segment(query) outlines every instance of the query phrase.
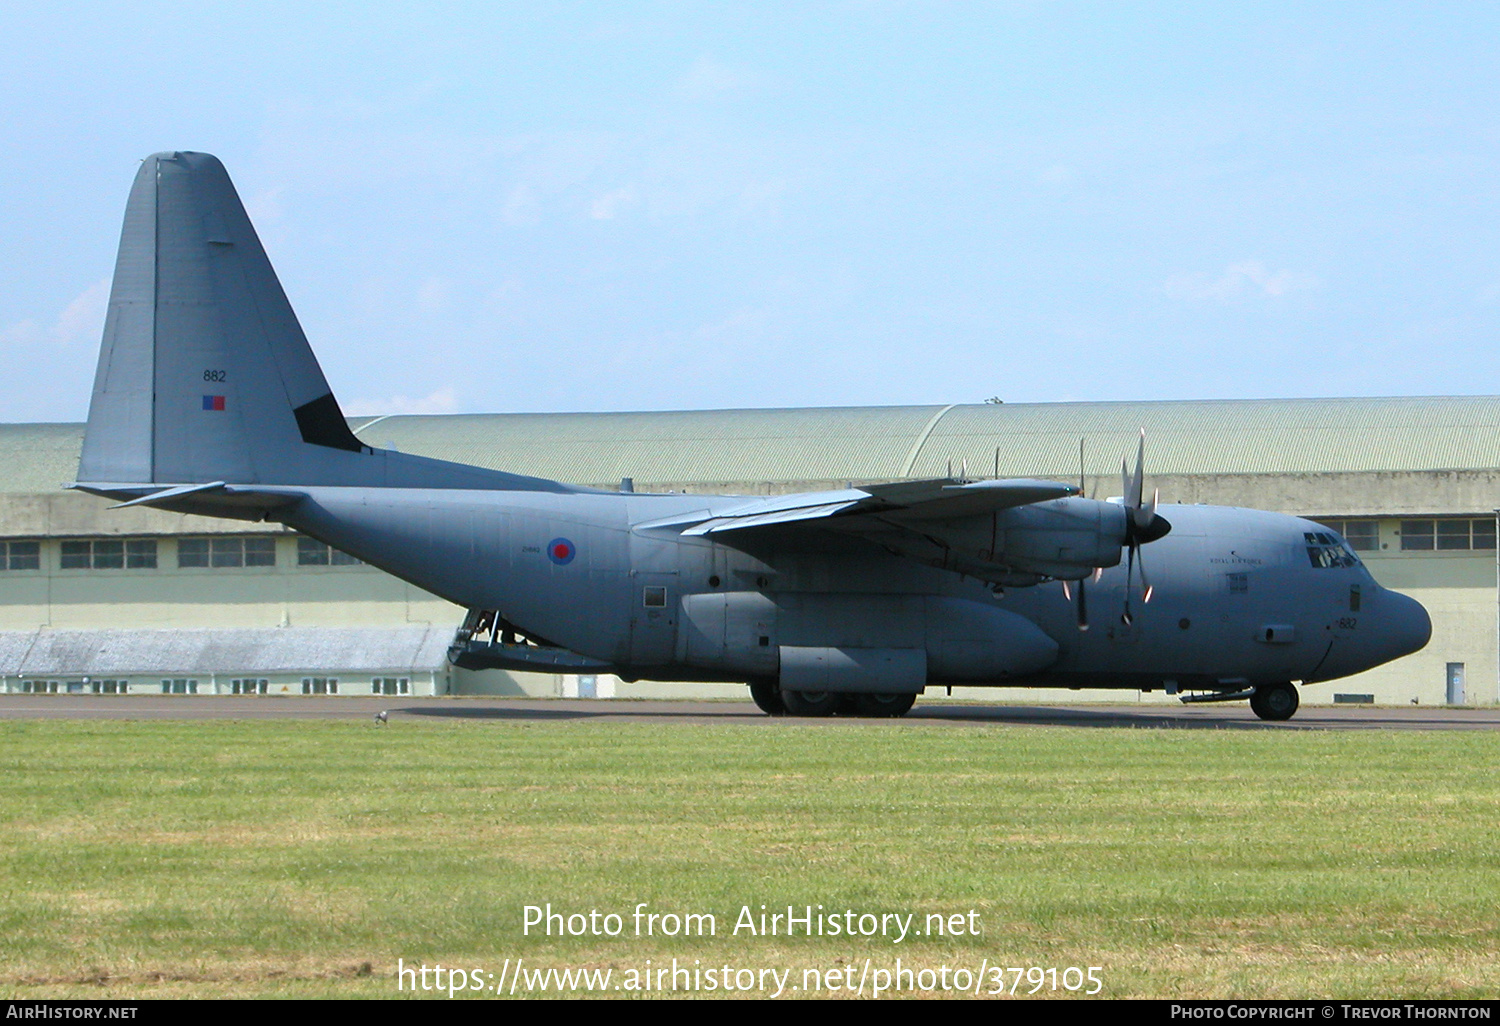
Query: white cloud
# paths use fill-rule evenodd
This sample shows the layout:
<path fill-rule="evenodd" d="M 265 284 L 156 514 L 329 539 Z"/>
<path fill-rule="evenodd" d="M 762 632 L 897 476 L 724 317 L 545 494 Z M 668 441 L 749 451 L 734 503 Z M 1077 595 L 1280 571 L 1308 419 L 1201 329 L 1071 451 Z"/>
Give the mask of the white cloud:
<path fill-rule="evenodd" d="M 7 349 L 23 346 L 30 346 L 40 344 L 45 336 L 45 331 L 37 322 L 31 319 L 26 319 L 14 323 L 0 330 L 0 341 Z"/>
<path fill-rule="evenodd" d="M 687 72 L 677 80 L 677 89 L 693 100 L 707 100 L 759 86 L 761 82 L 761 76 L 747 70 L 726 65 L 706 56 L 699 56 Z"/>
<path fill-rule="evenodd" d="M 456 412 L 458 404 L 458 394 L 454 387 L 449 386 L 437 390 L 426 396 L 413 398 L 405 395 L 393 395 L 383 399 L 357 399 L 347 404 L 346 413 L 353 416 L 407 415 L 418 414 L 439 414 Z"/>
<path fill-rule="evenodd" d="M 279 223 L 285 215 L 285 205 L 283 198 L 286 191 L 284 186 L 263 190 L 245 199 L 244 204 L 252 224 L 258 227 Z"/>
<path fill-rule="evenodd" d="M 111 284 L 109 278 L 98 281 L 72 300 L 59 316 L 50 333 L 53 340 L 62 345 L 85 344 L 96 345 L 101 338 L 108 305 Z"/>
<path fill-rule="evenodd" d="M 1319 287 L 1320 281 L 1313 275 L 1282 269 L 1271 272 L 1262 261 L 1252 259 L 1231 264 L 1217 277 L 1205 274 L 1180 274 L 1169 277 L 1163 286 L 1163 291 L 1172 298 L 1195 300 L 1229 301 L 1242 298 L 1279 297 L 1295 292 Z"/>
<path fill-rule="evenodd" d="M 634 205 L 637 197 L 634 187 L 627 186 L 623 188 L 617 189 L 598 197 L 594 200 L 591 209 L 591 217 L 596 220 L 612 220 L 624 209 Z"/>
<path fill-rule="evenodd" d="M 500 215 L 504 223 L 514 226 L 534 225 L 540 220 L 541 204 L 529 184 L 523 182 L 510 189 L 502 206 Z"/>
<path fill-rule="evenodd" d="M 1066 185 L 1074 183 L 1079 177 L 1078 173 L 1075 168 L 1065 164 L 1054 164 L 1036 172 L 1035 178 L 1038 182 L 1047 185 Z"/>
<path fill-rule="evenodd" d="M 71 347 L 77 345 L 97 346 L 102 336 L 110 289 L 110 280 L 106 278 L 94 283 L 68 303 L 51 326 L 45 328 L 34 319 L 26 319 L 12 324 L 0 330 L 0 340 L 9 347 L 24 346 Z"/>
<path fill-rule="evenodd" d="M 417 290 L 417 302 L 420 309 L 425 312 L 439 312 L 447 309 L 451 304 L 453 288 L 449 280 L 437 275 L 426 279 Z"/>

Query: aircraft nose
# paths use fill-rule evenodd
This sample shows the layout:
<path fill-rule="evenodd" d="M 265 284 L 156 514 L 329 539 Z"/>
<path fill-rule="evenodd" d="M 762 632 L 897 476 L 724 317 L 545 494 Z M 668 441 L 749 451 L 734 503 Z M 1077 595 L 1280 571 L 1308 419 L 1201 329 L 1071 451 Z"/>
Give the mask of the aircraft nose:
<path fill-rule="evenodd" d="M 1328 680 L 1356 674 L 1418 651 L 1426 645 L 1431 635 L 1431 619 L 1421 604 L 1406 595 L 1381 589 L 1372 594 L 1358 620 L 1359 631 L 1335 640 L 1319 666 L 1317 680 Z"/>
<path fill-rule="evenodd" d="M 1404 594 L 1384 590 L 1379 593 L 1370 633 L 1360 630 L 1364 640 L 1362 647 L 1370 666 L 1379 665 L 1420 650 L 1429 642 L 1431 634 L 1431 621 L 1428 613 L 1420 603 Z"/>
<path fill-rule="evenodd" d="M 1383 606 L 1389 606 L 1382 617 L 1382 629 L 1391 652 L 1386 659 L 1394 659 L 1421 650 L 1430 640 L 1432 628 L 1430 616 L 1419 602 L 1403 594 L 1387 591 L 1381 597 Z"/>

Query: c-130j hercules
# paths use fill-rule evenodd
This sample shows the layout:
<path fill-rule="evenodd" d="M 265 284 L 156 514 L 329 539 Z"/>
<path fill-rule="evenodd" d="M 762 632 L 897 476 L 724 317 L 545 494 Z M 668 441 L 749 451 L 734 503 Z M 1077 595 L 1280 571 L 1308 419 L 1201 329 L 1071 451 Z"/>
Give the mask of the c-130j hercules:
<path fill-rule="evenodd" d="M 1141 455 L 1119 501 L 1089 500 L 1073 485 L 1037 480 L 917 480 L 766 498 L 605 491 L 367 447 L 351 433 L 222 164 L 209 154 L 171 151 L 146 158 L 129 196 L 76 487 L 121 501 L 186 513 L 282 523 L 471 610 L 452 655 L 461 666 L 618 673 L 624 680 L 743 681 L 768 714 L 901 716 L 927 686 L 1017 685 L 1165 690 L 1199 700 L 1247 698 L 1262 719 L 1287 719 L 1299 706 L 1296 686 L 1350 675 L 1418 650 L 1431 634 L 1428 615 L 1416 601 L 1380 587 L 1341 538 L 1322 525 L 1285 515 L 1233 508 L 1172 505 L 1169 522 L 1144 495 Z M 1089 630 L 1088 609 L 1108 610 L 1107 629 Z"/>

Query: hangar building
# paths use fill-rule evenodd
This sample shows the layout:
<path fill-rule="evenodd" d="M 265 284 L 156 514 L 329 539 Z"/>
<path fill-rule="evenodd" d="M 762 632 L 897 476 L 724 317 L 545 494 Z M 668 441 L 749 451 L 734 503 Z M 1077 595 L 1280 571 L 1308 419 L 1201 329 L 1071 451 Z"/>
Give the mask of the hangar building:
<path fill-rule="evenodd" d="M 1162 502 L 1251 506 L 1315 518 L 1341 531 L 1381 583 L 1417 597 L 1433 616 L 1433 639 L 1424 651 L 1377 670 L 1307 689 L 1303 702 L 1370 701 L 1385 704 L 1488 704 L 1500 701 L 1500 578 L 1497 574 L 1496 523 L 1500 497 L 1500 397 L 1021 404 L 635 413 L 515 414 L 352 418 L 349 426 L 368 445 L 610 489 L 629 478 L 637 491 L 773 494 L 957 473 L 1078 480 L 1080 439 L 1087 490 L 1101 498 L 1120 493 L 1119 463 L 1147 429 L 1147 486 L 1159 488 Z M 171 514 L 143 507 L 110 511 L 107 501 L 60 488 L 76 474 L 82 424 L 0 425 L 0 690 L 11 692 L 444 694 L 745 695 L 739 685 L 623 683 L 612 678 L 466 671 L 448 665 L 445 652 L 466 611 L 284 528 Z M 1138 699 L 1137 693 L 985 688 L 970 697 L 1047 703 L 1081 699 Z"/>

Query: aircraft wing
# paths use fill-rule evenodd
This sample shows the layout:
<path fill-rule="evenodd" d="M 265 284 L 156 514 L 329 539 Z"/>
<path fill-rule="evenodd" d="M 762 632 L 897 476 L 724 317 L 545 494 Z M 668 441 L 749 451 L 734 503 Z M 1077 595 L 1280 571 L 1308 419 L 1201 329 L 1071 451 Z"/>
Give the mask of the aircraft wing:
<path fill-rule="evenodd" d="M 1080 580 L 1100 568 L 1116 565 L 1127 539 L 1126 512 L 1122 505 L 1073 498 L 1079 489 L 1063 483 L 1030 479 L 1001 479 L 970 482 L 936 479 L 860 486 L 835 491 L 753 499 L 738 505 L 721 505 L 634 525 L 638 529 L 673 529 L 685 536 L 710 536 L 730 546 L 751 551 L 759 548 L 768 533 L 782 536 L 812 529 L 860 537 L 900 556 L 1004 586 L 1025 586 L 1051 579 Z"/>
<path fill-rule="evenodd" d="M 679 516 L 637 525 L 644 528 L 679 527 L 684 535 L 698 536 L 872 514 L 891 514 L 904 521 L 962 518 L 1074 495 L 1078 490 L 1073 486 L 1049 481 L 1014 479 L 956 482 L 948 478 L 869 485 L 830 492 L 811 493 L 751 500 L 740 506 Z"/>

